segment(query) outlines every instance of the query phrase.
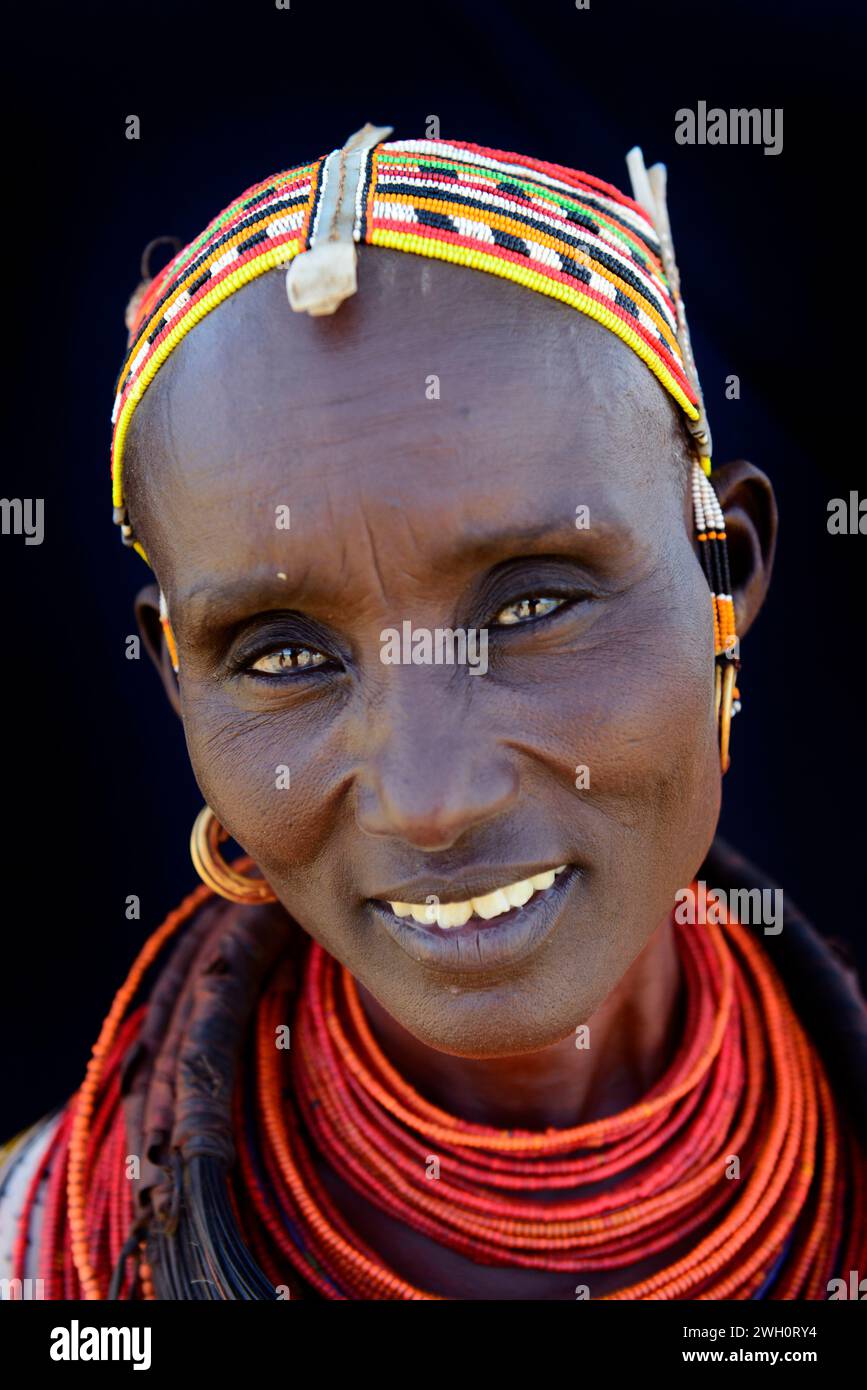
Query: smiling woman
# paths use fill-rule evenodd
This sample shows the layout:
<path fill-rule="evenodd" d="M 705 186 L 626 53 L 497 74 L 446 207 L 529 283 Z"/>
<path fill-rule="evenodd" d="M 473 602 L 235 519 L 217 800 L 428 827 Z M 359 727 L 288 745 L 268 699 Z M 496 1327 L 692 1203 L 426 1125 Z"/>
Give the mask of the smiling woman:
<path fill-rule="evenodd" d="M 829 1282 L 864 1264 L 865 1182 L 856 1108 L 843 1080 L 864 1063 L 864 1005 L 846 971 L 794 910 L 767 941 L 760 922 L 678 924 L 674 904 L 701 871 L 717 886 L 755 887 L 755 870 L 714 844 L 741 648 L 768 587 L 777 518 L 768 479 L 743 461 L 714 469 L 669 236 L 662 174 L 632 157 L 635 199 L 583 173 L 509 153 L 442 141 L 390 141 L 369 126 L 338 152 L 258 184 L 209 225 L 138 297 L 116 401 L 113 467 L 116 520 L 159 578 L 138 596 L 139 623 L 185 735 L 205 807 L 194 834 L 194 861 L 206 883 L 152 936 L 110 1011 L 82 1088 L 63 1110 L 11 1144 L 3 1165 L 0 1210 L 12 1273 L 44 1277 L 52 1298 L 576 1298 L 827 1298 Z M 430 640 L 396 659 L 383 634 L 464 634 L 440 661 Z M 469 634 L 485 634 L 485 670 L 471 660 Z M 228 834 L 246 851 L 233 866 L 221 854 Z"/>

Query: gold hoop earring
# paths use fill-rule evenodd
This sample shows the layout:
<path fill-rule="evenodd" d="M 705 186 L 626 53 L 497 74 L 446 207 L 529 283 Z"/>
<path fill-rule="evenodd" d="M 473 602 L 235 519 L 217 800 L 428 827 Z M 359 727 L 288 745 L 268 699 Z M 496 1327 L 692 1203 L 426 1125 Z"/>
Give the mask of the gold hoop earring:
<path fill-rule="evenodd" d="M 219 851 L 219 845 L 229 838 L 228 833 L 220 824 L 211 808 L 206 804 L 197 816 L 191 833 L 190 850 L 193 864 L 202 881 L 213 891 L 227 900 L 241 904 L 258 904 L 278 901 L 277 897 L 264 879 L 249 878 L 227 863 Z"/>

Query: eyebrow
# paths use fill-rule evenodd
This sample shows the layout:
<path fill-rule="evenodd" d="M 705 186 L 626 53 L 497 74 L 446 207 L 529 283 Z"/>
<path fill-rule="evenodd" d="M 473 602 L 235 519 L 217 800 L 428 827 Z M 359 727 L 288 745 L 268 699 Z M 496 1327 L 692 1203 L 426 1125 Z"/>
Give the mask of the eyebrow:
<path fill-rule="evenodd" d="M 580 529 L 575 526 L 575 513 L 558 513 L 557 518 L 544 520 L 518 528 L 510 527 L 505 532 L 499 525 L 477 526 L 472 535 L 455 546 L 455 558 L 482 558 L 510 548 L 517 555 L 525 548 L 544 542 L 550 545 L 561 544 L 567 539 L 580 542 L 579 548 L 592 554 L 628 542 L 626 529 L 607 522 L 592 519 L 589 528 Z"/>
<path fill-rule="evenodd" d="M 575 528 L 574 517 L 559 512 L 557 517 L 506 529 L 494 523 L 475 526 L 472 534 L 455 541 L 447 554 L 435 560 L 438 569 L 448 568 L 450 564 L 515 559 L 536 549 L 540 555 L 553 549 L 573 552 L 575 557 L 597 565 L 602 555 L 634 548 L 634 539 L 625 527 L 591 518 L 588 529 Z M 281 580 L 273 565 L 261 566 L 237 578 L 216 585 L 210 580 L 203 580 L 176 596 L 172 608 L 177 611 L 183 627 L 195 630 L 207 619 L 208 626 L 227 625 L 260 608 L 271 606 L 288 610 L 296 609 L 301 601 L 317 600 L 333 604 L 336 592 L 331 579 L 323 583 L 311 574 L 309 563 L 294 578 L 287 560 L 286 579 Z M 342 606 L 346 607 L 345 591 L 341 594 Z"/>
<path fill-rule="evenodd" d="M 282 580 L 273 565 L 258 567 L 236 579 L 216 584 L 211 580 L 203 580 L 176 596 L 171 609 L 178 614 L 178 623 L 182 629 L 197 629 L 207 620 L 208 626 L 226 625 L 259 608 L 271 606 L 289 610 L 297 605 L 299 597 L 308 588 L 303 575 L 293 579 L 288 568 L 284 571 L 286 578 Z"/>

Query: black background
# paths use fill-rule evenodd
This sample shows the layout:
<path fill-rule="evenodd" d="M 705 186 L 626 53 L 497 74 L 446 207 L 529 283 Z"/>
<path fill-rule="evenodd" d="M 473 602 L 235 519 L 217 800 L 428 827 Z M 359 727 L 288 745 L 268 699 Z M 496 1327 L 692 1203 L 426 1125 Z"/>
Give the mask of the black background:
<path fill-rule="evenodd" d="M 867 169 L 858 144 L 864 86 L 852 1 L 638 5 L 602 0 L 579 12 L 571 0 L 387 5 L 294 0 L 285 12 L 266 0 L 232 4 L 41 5 L 8 44 L 3 147 L 7 193 L 3 325 L 10 350 L 6 372 L 2 495 L 45 498 L 45 543 L 26 548 L 21 537 L 0 537 L 3 578 L 3 831 L 2 1018 L 4 1049 L 2 1139 L 74 1090 L 113 994 L 140 944 L 195 881 L 186 843 L 199 802 L 182 735 L 148 662 L 124 658 L 134 593 L 151 575 L 112 527 L 108 463 L 113 386 L 125 346 L 124 307 L 139 278 L 139 252 L 153 236 L 174 232 L 186 242 L 241 190 L 270 173 L 327 152 L 366 120 L 394 126 L 396 137 L 424 136 L 428 116 L 439 116 L 442 134 L 585 168 L 627 190 L 624 154 L 634 142 L 669 165 L 670 207 L 695 345 L 719 462 L 743 455 L 768 471 L 778 491 L 782 528 L 772 596 L 743 649 L 745 710 L 734 726 L 734 765 L 726 780 L 722 832 L 779 881 L 822 931 L 858 948 L 863 915 L 863 691 L 854 669 L 864 637 L 859 605 L 864 538 L 827 534 L 827 502 L 865 484 L 860 374 L 863 297 L 861 205 Z M 773 158 L 756 146 L 680 147 L 674 142 L 675 112 L 705 99 L 709 106 L 784 108 L 784 152 Z M 125 897 L 140 894 L 142 921 L 126 921 Z M 740 376 L 741 401 L 724 399 L 725 377 Z M 141 117 L 141 140 L 125 139 L 127 115 Z"/>

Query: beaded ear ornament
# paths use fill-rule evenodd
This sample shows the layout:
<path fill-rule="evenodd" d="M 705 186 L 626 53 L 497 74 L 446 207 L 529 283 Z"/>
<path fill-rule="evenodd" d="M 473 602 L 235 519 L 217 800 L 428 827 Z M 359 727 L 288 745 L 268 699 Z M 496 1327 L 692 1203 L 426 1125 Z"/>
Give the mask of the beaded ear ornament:
<path fill-rule="evenodd" d="M 159 594 L 159 619 L 164 635 L 172 666 L 176 675 L 179 671 L 179 665 L 176 641 L 170 622 L 167 603 L 161 588 Z"/>
<path fill-rule="evenodd" d="M 313 316 L 330 315 L 357 290 L 357 243 L 364 243 L 444 260 L 505 278 L 555 299 L 591 317 L 616 335 L 641 359 L 685 414 L 694 444 L 692 493 L 698 549 L 712 597 L 716 704 L 722 769 L 728 769 L 731 716 L 739 709 L 735 678 L 739 663 L 723 515 L 710 480 L 711 440 L 691 347 L 668 219 L 664 165 L 647 168 L 637 147 L 627 157 L 634 197 L 583 171 L 459 140 L 389 139 L 391 128 L 366 124 L 341 147 L 304 165 L 277 173 L 246 190 L 153 278 L 146 274 L 128 309 L 128 350 L 119 376 L 112 419 L 112 486 L 115 519 L 126 543 L 148 559 L 130 524 L 123 489 L 123 452 L 132 414 L 163 363 L 198 322 L 238 289 L 271 270 L 283 269 L 290 308 Z M 161 619 L 173 665 L 177 671 L 177 653 L 165 602 L 161 595 Z"/>
<path fill-rule="evenodd" d="M 724 774 L 730 766 L 730 741 L 731 721 L 741 708 L 736 680 L 740 665 L 739 641 L 736 632 L 724 514 L 710 479 L 712 440 L 692 348 L 671 232 L 666 197 L 667 170 L 664 164 L 658 163 L 647 170 L 640 147 L 634 147 L 627 155 L 627 165 L 635 199 L 648 213 L 659 237 L 660 253 L 677 314 L 677 335 L 686 371 L 694 390 L 698 406 L 697 418 L 685 417 L 693 440 L 696 457 L 693 463 L 691 484 L 694 518 L 700 559 L 711 594 L 713 615 L 715 672 L 714 690 L 715 710 L 719 733 L 721 770 Z"/>

